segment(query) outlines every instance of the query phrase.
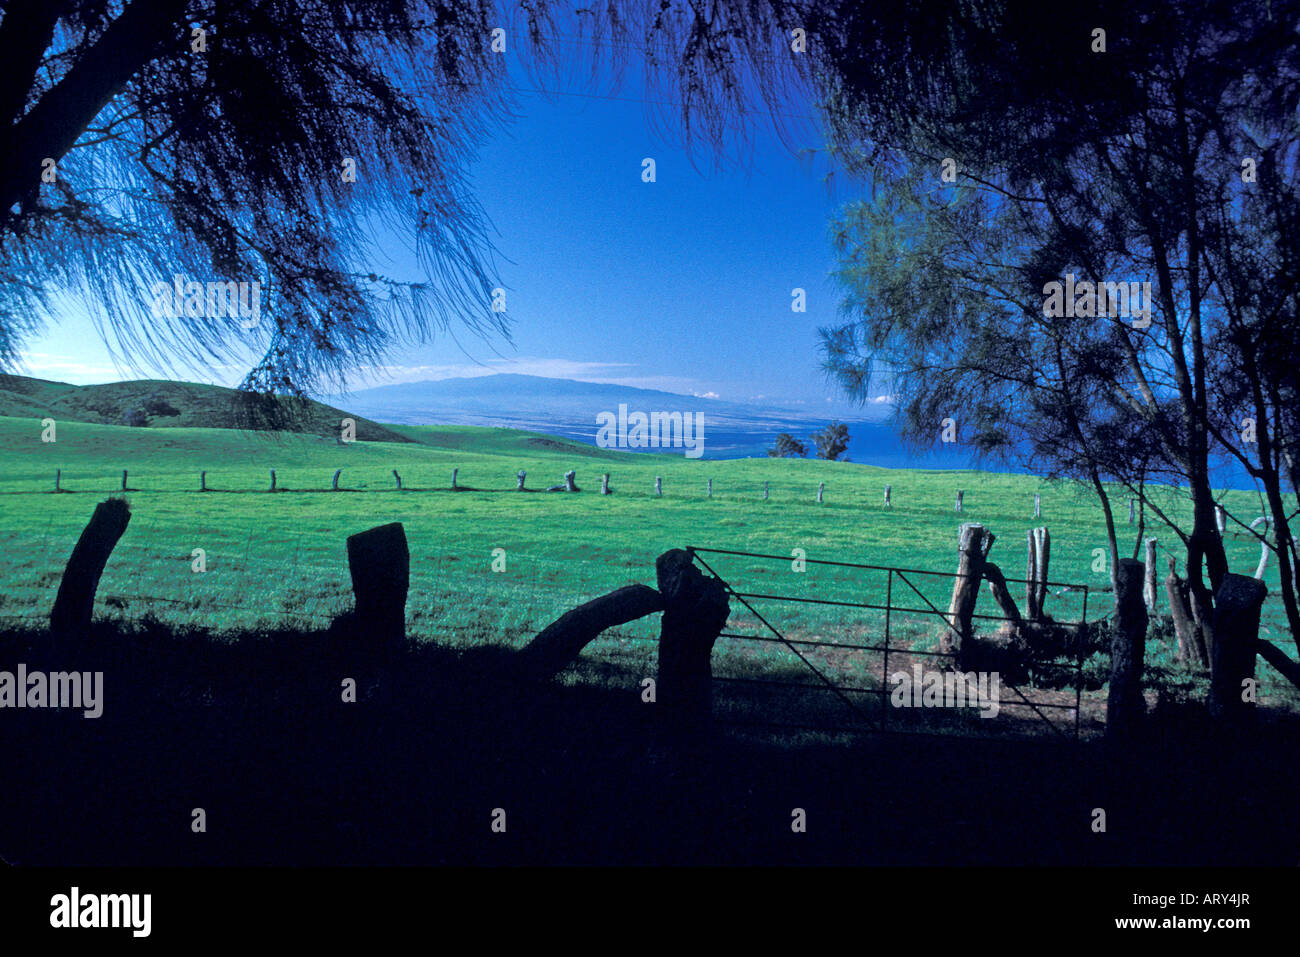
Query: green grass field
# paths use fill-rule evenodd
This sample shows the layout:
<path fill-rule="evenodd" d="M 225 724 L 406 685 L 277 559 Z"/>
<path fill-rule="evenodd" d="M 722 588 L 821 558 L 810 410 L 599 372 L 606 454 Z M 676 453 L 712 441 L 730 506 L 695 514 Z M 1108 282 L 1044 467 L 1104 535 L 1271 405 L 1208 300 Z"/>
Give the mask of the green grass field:
<path fill-rule="evenodd" d="M 777 562 L 704 554 L 716 572 L 740 591 L 884 604 L 887 573 L 810 564 L 803 574 L 792 570 L 791 551 L 802 548 L 810 559 L 954 572 L 959 522 L 981 521 L 999 537 L 991 556 L 1011 579 L 1024 576 L 1026 530 L 1039 523 L 1052 530 L 1052 580 L 1090 586 L 1088 619 L 1109 614 L 1108 575 L 1094 569 L 1094 551 L 1106 543 L 1101 511 L 1093 496 L 1075 485 L 1046 483 L 1029 476 L 976 472 L 897 470 L 811 460 L 700 460 L 609 451 L 513 430 L 460 427 L 392 427 L 415 442 L 342 444 L 318 436 L 192 428 L 152 429 L 60 422 L 55 443 L 42 443 L 40 420 L 0 417 L 0 440 L 9 451 L 0 470 L 0 619 L 31 621 L 47 615 L 65 562 L 96 502 L 120 491 L 122 468 L 127 468 L 133 518 L 100 583 L 97 615 L 133 620 L 146 616 L 225 632 L 292 625 L 317 630 L 352 603 L 344 539 L 357 531 L 394 520 L 404 523 L 412 557 L 408 626 L 411 636 L 459 648 L 489 644 L 519 646 L 563 611 L 624 583 L 654 583 L 654 559 L 668 548 L 688 545 L 772 554 Z M 843 607 L 758 601 L 756 607 L 787 637 L 826 642 L 879 643 L 884 622 L 878 613 Z M 893 616 L 890 640 L 897 647 L 929 648 L 942 629 L 929 604 L 946 611 L 951 581 L 915 575 L 893 581 L 895 605 L 907 598 L 919 613 Z M 643 670 L 652 667 L 656 620 L 646 619 L 599 640 L 568 680 L 585 680 L 604 663 Z M 720 641 L 716 672 L 808 678 L 806 671 L 783 646 Z M 815 660 L 848 683 L 879 688 L 879 670 L 871 659 L 828 651 Z M 1253 575 L 1260 549 L 1244 531 L 1229 532 L 1227 547 L 1233 570 Z M 558 483 L 571 467 L 583 494 L 515 492 L 515 472 L 525 469 L 530 490 Z M 1292 650 L 1276 598 L 1269 598 L 1262 635 Z M 1049 597 L 1047 611 L 1065 622 L 1079 619 L 1082 593 Z M 1229 492 L 1223 500 L 1230 512 L 1247 521 L 1259 513 L 1252 493 Z M 1280 680 L 1261 664 L 1263 700 L 1295 706 Z M 771 636 L 756 619 L 733 601 L 732 631 Z M 1153 641 L 1147 654 L 1155 676 L 1172 675 L 1166 642 Z M 1119 519 L 1128 550 L 1135 536 L 1124 498 Z M 206 552 L 206 572 L 192 571 L 194 549 Z M 1186 503 L 1170 489 L 1168 508 L 1186 515 Z M 610 472 L 614 495 L 598 494 L 602 472 Z M 1042 520 L 1033 520 L 1033 493 L 1042 495 Z M 504 549 L 505 571 L 494 571 L 494 549 Z M 964 511 L 953 512 L 956 489 L 965 489 Z M 328 490 L 336 468 L 344 469 L 337 494 Z M 893 508 L 882 506 L 884 485 L 892 485 Z M 654 496 L 654 477 L 663 476 L 663 498 Z M 56 468 L 66 494 L 52 494 Z M 815 503 L 818 482 L 825 482 L 825 503 Z M 267 493 L 273 467 L 280 492 Z M 463 491 L 449 490 L 454 467 Z M 977 612 L 996 612 L 986 595 Z M 198 492 L 201 469 L 212 492 Z M 1089 672 L 1104 674 L 1104 661 L 1094 660 Z M 392 470 L 400 472 L 405 490 L 396 490 Z M 1276 593 L 1276 567 L 1265 578 Z"/>

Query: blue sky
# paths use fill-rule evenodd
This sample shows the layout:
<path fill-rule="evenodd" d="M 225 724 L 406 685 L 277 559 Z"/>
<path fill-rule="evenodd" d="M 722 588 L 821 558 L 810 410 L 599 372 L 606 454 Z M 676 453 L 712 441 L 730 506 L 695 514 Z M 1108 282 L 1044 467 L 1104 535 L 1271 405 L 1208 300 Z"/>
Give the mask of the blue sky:
<path fill-rule="evenodd" d="M 480 340 L 465 332 L 392 354 L 388 367 L 357 381 L 354 386 L 497 372 L 512 372 L 609 382 L 745 401 L 815 406 L 837 415 L 850 409 L 819 369 L 817 327 L 835 320 L 839 294 L 829 276 L 834 266 L 828 226 L 837 204 L 852 197 L 837 175 L 828 182 L 822 153 L 801 157 L 777 139 L 767 121 L 754 122 L 748 148 L 732 144 L 744 161 L 718 170 L 705 146 L 693 155 L 653 134 L 640 80 L 630 72 L 627 82 L 559 85 L 557 95 L 520 92 L 516 119 L 486 140 L 471 173 L 474 190 L 491 220 L 514 342 Z M 176 370 L 128 367 L 116 361 L 74 303 L 60 321 L 28 346 L 24 372 L 81 383 L 149 375 L 197 378 L 232 386 L 244 369 Z M 821 147 L 815 123 L 795 123 L 795 147 Z M 807 291 L 807 312 L 791 311 L 791 291 L 797 286 Z M 656 183 L 642 182 L 642 161 L 647 156 L 656 160 Z M 514 82 L 525 91 L 536 83 L 518 74 Z M 794 103 L 790 113 L 811 113 L 808 105 Z"/>

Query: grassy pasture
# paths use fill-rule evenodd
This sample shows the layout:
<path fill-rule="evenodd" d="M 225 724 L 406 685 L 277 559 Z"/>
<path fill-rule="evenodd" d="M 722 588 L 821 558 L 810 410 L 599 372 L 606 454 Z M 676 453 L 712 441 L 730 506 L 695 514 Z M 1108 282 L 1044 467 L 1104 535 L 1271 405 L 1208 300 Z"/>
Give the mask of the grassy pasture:
<path fill-rule="evenodd" d="M 761 459 L 713 461 L 602 450 L 526 432 L 468 427 L 393 427 L 412 443 L 338 442 L 318 436 L 195 428 L 152 429 L 60 422 L 55 443 L 42 443 L 39 419 L 0 417 L 0 441 L 10 452 L 0 466 L 0 618 L 31 625 L 48 613 L 67 556 L 97 501 L 120 491 L 121 471 L 127 467 L 133 519 L 100 585 L 97 615 L 230 631 L 294 627 L 320 629 L 352 602 L 344 542 L 347 535 L 388 521 L 404 522 L 413 558 L 407 629 L 413 637 L 453 648 L 520 645 L 569 607 L 628 582 L 654 583 L 654 558 L 668 548 L 690 545 L 772 554 L 773 560 L 704 554 L 717 573 L 744 592 L 884 604 L 887 573 L 812 564 L 801 574 L 792 569 L 792 550 L 803 549 L 807 558 L 944 572 L 955 571 L 957 527 L 961 521 L 981 521 L 1000 537 L 991 556 L 1011 579 L 1024 576 L 1026 529 L 1044 523 L 1052 530 L 1052 580 L 1090 586 L 1088 619 L 1109 613 L 1108 576 L 1096 568 L 1094 550 L 1106 546 L 1102 514 L 1093 496 L 1077 486 L 1007 473 L 879 469 L 850 463 Z M 882 613 L 857 608 L 755 600 L 753 607 L 790 639 L 878 644 L 883 636 Z M 895 605 L 905 600 L 917 613 L 892 616 L 891 645 L 929 650 L 941 628 L 930 607 L 946 610 L 951 580 L 911 574 L 893 582 Z M 657 621 L 651 617 L 601 638 L 566 681 L 599 681 L 611 671 L 651 674 Z M 724 678 L 759 675 L 798 681 L 816 680 L 783 645 L 723 640 L 715 654 L 715 673 Z M 880 688 L 879 656 L 801 649 L 838 683 Z M 1171 669 L 1169 642 L 1154 639 L 1147 650 L 1153 678 L 1193 692 L 1197 685 Z M 1253 574 L 1260 548 L 1243 530 L 1230 531 L 1226 545 L 1233 570 Z M 1263 701 L 1296 707 L 1284 684 L 1261 665 Z M 770 636 L 754 615 L 734 601 L 730 632 Z M 1078 620 L 1082 593 L 1049 597 L 1048 610 L 1062 620 Z M 1290 649 L 1276 599 L 1269 599 L 1263 635 Z M 1251 493 L 1228 492 L 1224 505 L 1245 522 L 1260 513 Z M 559 482 L 570 467 L 576 469 L 580 496 L 534 491 Z M 192 572 L 193 550 L 206 552 L 206 573 Z M 1179 492 L 1168 490 L 1168 509 L 1188 511 Z M 614 495 L 599 495 L 600 473 L 610 472 Z M 515 472 L 526 470 L 529 492 L 515 492 Z M 504 549 L 505 571 L 493 571 L 494 549 Z M 1034 493 L 1042 494 L 1042 520 L 1031 517 Z M 965 489 L 964 511 L 953 512 L 956 489 Z M 1136 532 L 1120 514 L 1121 531 L 1130 544 Z M 336 468 L 344 469 L 337 494 L 328 490 Z M 207 470 L 210 493 L 199 493 L 199 470 Z M 893 486 L 893 508 L 882 506 L 885 484 Z M 1105 671 L 1098 655 L 1088 666 L 1095 679 Z M 450 491 L 452 468 L 458 468 L 461 491 Z M 57 468 L 66 494 L 51 494 Z M 655 476 L 663 476 L 664 497 L 653 495 Z M 814 501 L 819 481 L 826 484 L 825 503 Z M 280 492 L 268 494 L 271 467 Z M 396 490 L 392 470 L 401 473 L 404 490 Z M 986 596 L 976 611 L 995 612 Z M 1265 578 L 1276 592 L 1276 567 Z"/>

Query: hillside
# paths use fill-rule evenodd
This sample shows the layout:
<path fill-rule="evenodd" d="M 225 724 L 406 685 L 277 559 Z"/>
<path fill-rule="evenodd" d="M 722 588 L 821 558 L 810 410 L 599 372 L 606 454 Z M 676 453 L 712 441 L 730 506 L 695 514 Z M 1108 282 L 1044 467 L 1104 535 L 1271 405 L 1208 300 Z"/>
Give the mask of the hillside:
<path fill-rule="evenodd" d="M 44 418 L 101 425 L 128 425 L 153 428 L 206 428 L 296 432 L 332 438 L 338 436 L 342 418 L 355 418 L 358 441 L 409 442 L 413 440 L 373 421 L 313 400 L 258 397 L 220 386 L 164 380 L 141 380 L 84 386 L 13 375 L 0 375 L 0 415 L 21 418 Z"/>

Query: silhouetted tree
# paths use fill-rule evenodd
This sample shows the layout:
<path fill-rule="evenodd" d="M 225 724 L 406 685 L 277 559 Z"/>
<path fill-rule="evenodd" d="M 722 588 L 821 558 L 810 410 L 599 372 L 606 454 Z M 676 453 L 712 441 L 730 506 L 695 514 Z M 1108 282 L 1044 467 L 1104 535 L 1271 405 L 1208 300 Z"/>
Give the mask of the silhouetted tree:
<path fill-rule="evenodd" d="M 807 455 L 807 446 L 789 433 L 779 433 L 776 439 L 774 446 L 766 451 L 769 457 L 803 457 Z"/>
<path fill-rule="evenodd" d="M 816 448 L 817 457 L 825 460 L 836 461 L 847 450 L 849 438 L 848 425 L 837 422 L 833 422 L 823 429 L 811 436 Z"/>

